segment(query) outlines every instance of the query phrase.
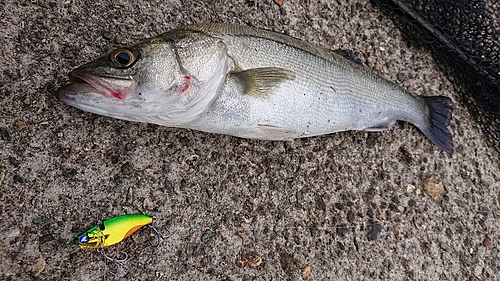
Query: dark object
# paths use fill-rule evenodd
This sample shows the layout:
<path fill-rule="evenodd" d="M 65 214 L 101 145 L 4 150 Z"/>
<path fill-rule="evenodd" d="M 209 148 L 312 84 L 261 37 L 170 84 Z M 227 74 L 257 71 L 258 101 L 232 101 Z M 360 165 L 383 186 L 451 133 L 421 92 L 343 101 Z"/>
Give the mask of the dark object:
<path fill-rule="evenodd" d="M 495 23 L 495 17 L 500 14 L 498 10 L 498 5 L 492 5 L 496 1 L 473 0 L 426 0 L 422 1 L 400 0 L 371 0 L 385 12 L 406 35 L 429 49 L 441 68 L 461 95 L 461 99 L 482 129 L 494 149 L 500 153 L 500 28 Z"/>
<path fill-rule="evenodd" d="M 40 243 L 43 243 L 41 244 L 52 241 L 54 240 L 54 238 L 53 234 L 48 234 L 46 235 L 45 235 L 39 238 Z"/>
<path fill-rule="evenodd" d="M 381 225 L 378 224 L 378 223 L 371 221 L 370 221 L 368 225 L 371 228 L 368 234 L 368 239 L 369 241 L 373 241 L 379 238 L 381 230 Z"/>

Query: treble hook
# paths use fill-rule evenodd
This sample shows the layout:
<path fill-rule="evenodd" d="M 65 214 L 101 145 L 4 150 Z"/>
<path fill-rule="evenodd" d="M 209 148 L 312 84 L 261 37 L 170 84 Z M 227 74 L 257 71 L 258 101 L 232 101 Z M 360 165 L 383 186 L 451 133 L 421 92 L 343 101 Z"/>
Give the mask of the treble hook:
<path fill-rule="evenodd" d="M 169 238 L 171 234 L 170 230 L 166 227 L 164 227 L 168 233 L 169 234 L 165 235 L 158 231 L 153 225 L 153 224 L 156 220 L 156 218 L 153 218 L 153 222 L 148 226 L 156 233 L 158 242 L 155 244 L 154 244 L 151 242 L 149 242 L 151 247 L 157 247 L 160 243 L 161 239 L 165 239 Z"/>
<path fill-rule="evenodd" d="M 125 258 L 123 259 L 116 259 L 112 258 L 105 254 L 103 249 L 101 248 L 96 248 L 97 252 L 101 254 L 105 259 L 113 263 L 117 266 L 118 270 L 116 272 L 108 271 L 111 275 L 115 276 L 116 275 L 121 271 L 123 263 L 128 260 L 128 254 L 125 252 L 121 251 L 121 253 L 125 255 Z"/>

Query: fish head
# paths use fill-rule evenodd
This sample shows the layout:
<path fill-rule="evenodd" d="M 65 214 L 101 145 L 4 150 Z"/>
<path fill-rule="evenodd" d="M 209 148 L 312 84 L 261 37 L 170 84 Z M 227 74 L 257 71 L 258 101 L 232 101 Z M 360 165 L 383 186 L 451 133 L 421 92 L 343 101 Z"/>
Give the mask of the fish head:
<path fill-rule="evenodd" d="M 98 114 L 131 121 L 147 121 L 142 119 L 146 116 L 159 114 L 157 105 L 162 96 L 168 97 L 170 92 L 175 91 L 175 80 L 183 74 L 175 71 L 176 65 L 175 55 L 170 48 L 144 48 L 140 45 L 129 47 L 119 48 L 91 62 L 81 66 L 68 74 L 71 84 L 59 90 L 56 97 L 64 103 L 86 111 Z"/>
<path fill-rule="evenodd" d="M 124 120 L 153 123 L 170 126 L 180 126 L 193 119 L 199 114 L 210 104 L 223 81 L 227 70 L 227 57 L 224 47 L 216 40 L 204 40 L 204 45 L 190 39 L 189 43 L 162 37 L 154 37 L 144 42 L 130 47 L 119 48 L 99 58 L 76 69 L 69 74 L 71 84 L 58 91 L 57 98 L 64 103 L 86 111 Z"/>

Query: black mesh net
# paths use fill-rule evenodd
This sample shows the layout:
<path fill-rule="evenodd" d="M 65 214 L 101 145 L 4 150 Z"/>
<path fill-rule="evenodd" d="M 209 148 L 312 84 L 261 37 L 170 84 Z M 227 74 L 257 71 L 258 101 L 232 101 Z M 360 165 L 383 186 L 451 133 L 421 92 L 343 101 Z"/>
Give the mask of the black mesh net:
<path fill-rule="evenodd" d="M 461 101 L 466 104 L 470 112 L 482 129 L 488 140 L 488 145 L 500 153 L 500 32 L 499 25 L 500 5 L 494 1 L 490 2 L 477 0 L 373 0 L 384 11 L 409 38 L 414 38 L 421 44 L 430 49 L 437 62 L 456 88 L 461 94 Z"/>

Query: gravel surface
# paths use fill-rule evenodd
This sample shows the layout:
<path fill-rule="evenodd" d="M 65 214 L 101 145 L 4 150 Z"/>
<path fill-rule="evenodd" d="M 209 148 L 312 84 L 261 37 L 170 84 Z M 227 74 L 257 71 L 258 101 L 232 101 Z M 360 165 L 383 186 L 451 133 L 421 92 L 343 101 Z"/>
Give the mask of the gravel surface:
<path fill-rule="evenodd" d="M 286 0 L 281 8 L 272 1 L 143 1 L 130 4 L 125 1 L 21 1 L 3 0 L 0 13 L 1 46 L 0 97 L 0 280 L 253 280 L 495 280 L 499 277 L 500 263 L 498 255 L 500 233 L 499 210 L 499 161 L 453 90 L 426 50 L 410 42 L 369 1 L 353 0 Z M 383 133 L 347 132 L 289 142 L 259 141 L 123 121 L 90 114 L 62 104 L 55 97 L 55 91 L 66 82 L 69 71 L 117 47 L 131 44 L 181 25 L 201 22 L 231 22 L 275 30 L 328 48 L 353 50 L 369 69 L 419 95 L 446 95 L 454 100 L 453 119 L 450 126 L 456 149 L 451 156 L 434 147 L 413 125 L 402 123 Z M 164 231 L 167 226 L 172 234 L 157 247 L 147 247 L 156 238 L 150 228 L 143 228 L 119 244 L 106 249 L 108 256 L 121 257 L 121 250 L 130 256 L 116 276 L 109 275 L 118 269 L 94 250 L 81 250 L 70 241 L 101 220 L 128 213 L 143 213 L 157 217 L 156 227 Z"/>

